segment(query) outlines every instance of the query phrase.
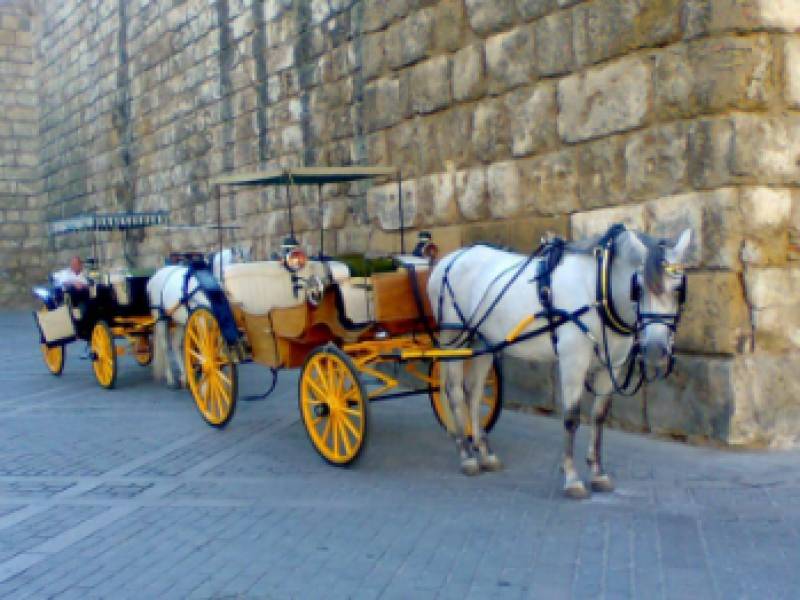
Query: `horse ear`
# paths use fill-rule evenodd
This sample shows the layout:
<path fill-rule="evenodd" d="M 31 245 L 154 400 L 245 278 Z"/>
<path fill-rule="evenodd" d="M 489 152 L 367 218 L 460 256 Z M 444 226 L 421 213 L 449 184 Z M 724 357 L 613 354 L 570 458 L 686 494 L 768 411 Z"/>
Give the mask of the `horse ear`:
<path fill-rule="evenodd" d="M 682 263 L 688 249 L 691 239 L 691 228 L 685 228 L 678 237 L 674 245 L 666 250 L 666 257 L 669 263 Z"/>
<path fill-rule="evenodd" d="M 627 241 L 630 251 L 631 262 L 635 265 L 643 265 L 647 259 L 648 251 L 646 246 L 634 231 L 628 230 Z"/>

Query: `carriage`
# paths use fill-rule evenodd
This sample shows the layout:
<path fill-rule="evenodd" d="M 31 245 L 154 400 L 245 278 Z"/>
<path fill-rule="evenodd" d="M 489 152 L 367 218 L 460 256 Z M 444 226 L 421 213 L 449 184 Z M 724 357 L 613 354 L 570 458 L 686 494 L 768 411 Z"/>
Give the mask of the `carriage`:
<path fill-rule="evenodd" d="M 427 393 L 437 419 L 444 425 L 448 415 L 439 396 L 439 361 L 465 359 L 470 349 L 439 349 L 425 287 L 436 246 L 423 234 L 414 252 L 406 253 L 402 201 L 402 184 L 398 170 L 386 167 L 306 167 L 219 177 L 211 182 L 219 209 L 222 191 L 247 187 L 284 186 L 286 193 L 290 233 L 275 260 L 229 264 L 221 270 L 217 283 L 208 273 L 194 272 L 208 302 L 188 306 L 183 337 L 183 357 L 188 387 L 203 418 L 212 426 L 223 427 L 233 416 L 237 398 L 237 366 L 248 361 L 276 370 L 300 367 L 298 402 L 300 414 L 312 445 L 323 458 L 333 465 L 347 465 L 359 457 L 368 433 L 370 402 Z M 323 185 L 372 180 L 397 179 L 400 226 L 400 253 L 392 256 L 328 256 L 323 253 L 325 232 L 322 223 Z M 292 214 L 292 195 L 299 186 L 315 186 L 320 218 L 320 253 L 309 258 L 295 239 Z M 502 407 L 502 381 L 499 363 L 495 362 L 484 391 L 481 425 L 487 432 L 496 423 Z"/>
<path fill-rule="evenodd" d="M 33 287 L 33 294 L 42 304 L 33 314 L 40 337 L 41 348 L 45 364 L 51 374 L 58 376 L 63 372 L 67 345 L 81 339 L 88 344 L 94 375 L 99 385 L 105 388 L 113 388 L 116 382 L 118 357 L 130 353 L 139 365 L 149 366 L 152 356 L 151 332 L 155 320 L 151 315 L 145 288 L 151 272 L 124 268 L 100 269 L 96 258 L 87 259 L 89 284 L 86 289 L 74 290 L 63 289 L 51 274 L 49 284 Z M 91 232 L 95 258 L 97 257 L 97 232 L 128 231 L 164 224 L 168 215 L 162 211 L 147 212 L 99 213 L 85 214 L 48 223 L 49 235 L 58 235 Z"/>

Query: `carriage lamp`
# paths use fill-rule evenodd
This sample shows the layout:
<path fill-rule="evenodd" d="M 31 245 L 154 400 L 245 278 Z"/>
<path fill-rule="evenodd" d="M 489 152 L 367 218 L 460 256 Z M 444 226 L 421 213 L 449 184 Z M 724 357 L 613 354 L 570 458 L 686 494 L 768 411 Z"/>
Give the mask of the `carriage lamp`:
<path fill-rule="evenodd" d="M 308 258 L 305 252 L 299 248 L 294 248 L 285 255 L 284 262 L 287 269 L 293 272 L 300 270 L 306 265 Z"/>
<path fill-rule="evenodd" d="M 422 258 L 426 258 L 432 262 L 437 259 L 439 251 L 438 246 L 432 242 L 432 236 L 430 232 L 426 231 L 421 231 L 418 235 L 417 242 L 412 253 L 415 256 Z"/>

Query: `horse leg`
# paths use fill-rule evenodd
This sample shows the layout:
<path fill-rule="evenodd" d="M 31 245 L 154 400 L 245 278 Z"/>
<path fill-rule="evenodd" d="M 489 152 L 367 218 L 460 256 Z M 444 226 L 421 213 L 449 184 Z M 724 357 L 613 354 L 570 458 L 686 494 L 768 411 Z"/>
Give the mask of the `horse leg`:
<path fill-rule="evenodd" d="M 562 467 L 565 479 L 564 486 L 565 495 L 574 499 L 583 499 L 588 497 L 588 492 L 575 467 L 574 460 L 574 446 L 575 436 L 580 423 L 580 399 L 583 389 L 583 384 L 588 366 L 588 360 L 585 368 L 576 368 L 575 360 L 567 367 L 563 359 L 559 363 L 561 383 L 562 402 L 564 414 L 565 444 Z M 570 368 L 568 373 L 566 368 Z"/>
<path fill-rule="evenodd" d="M 168 364 L 168 325 L 166 321 L 160 319 L 157 320 L 152 334 L 153 340 L 153 346 L 152 373 L 155 380 L 159 382 L 167 381 L 166 373 Z"/>
<path fill-rule="evenodd" d="M 591 471 L 591 478 L 590 483 L 592 491 L 603 492 L 611 492 L 614 488 L 611 478 L 604 471 L 602 467 L 602 438 L 603 426 L 608 414 L 611 403 L 609 395 L 604 396 L 598 396 L 593 403 L 592 412 L 592 427 L 590 441 L 587 453 L 587 462 Z"/>
<path fill-rule="evenodd" d="M 442 389 L 449 404 L 455 427 L 455 437 L 461 463 L 461 471 L 466 475 L 477 475 L 481 470 L 471 442 L 466 435 L 465 398 L 463 380 L 463 363 L 454 362 L 443 362 L 441 371 L 445 374 Z"/>
<path fill-rule="evenodd" d="M 185 332 L 185 327 L 182 325 L 176 325 L 172 337 L 172 346 L 173 356 L 177 364 L 179 376 L 177 388 L 185 388 L 187 385 L 187 380 L 183 356 L 183 340 Z"/>
<path fill-rule="evenodd" d="M 466 376 L 465 383 L 473 435 L 473 443 L 478 453 L 478 460 L 481 468 L 488 471 L 494 471 L 502 469 L 502 462 L 490 449 L 487 433 L 481 429 L 481 408 L 486 380 L 493 361 L 492 355 L 482 355 L 469 360 L 469 370 Z"/>

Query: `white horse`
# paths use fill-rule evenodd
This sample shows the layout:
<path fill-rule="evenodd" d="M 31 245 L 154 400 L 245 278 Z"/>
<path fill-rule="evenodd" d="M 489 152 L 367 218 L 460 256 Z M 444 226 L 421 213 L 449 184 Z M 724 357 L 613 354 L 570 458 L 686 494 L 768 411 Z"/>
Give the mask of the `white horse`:
<path fill-rule="evenodd" d="M 154 378 L 159 381 L 163 381 L 172 387 L 184 387 L 186 383 L 186 375 L 181 346 L 186 323 L 191 310 L 199 306 L 209 306 L 209 302 L 203 291 L 196 291 L 198 283 L 194 277 L 189 278 L 186 290 L 190 297 L 186 303 L 182 302 L 184 289 L 184 280 L 188 270 L 188 266 L 172 265 L 159 269 L 150 279 L 147 284 L 147 290 L 150 306 L 157 320 L 154 329 L 153 358 L 152 365 Z M 213 254 L 210 261 L 214 275 L 219 281 L 222 270 L 228 264 L 250 261 L 250 252 L 244 247 L 229 247 Z M 176 365 L 179 375 L 177 380 L 175 372 Z M 168 320 L 163 318 L 164 314 L 168 316 Z"/>
<path fill-rule="evenodd" d="M 503 348 L 507 354 L 529 361 L 558 361 L 566 440 L 563 461 L 565 495 L 582 499 L 589 494 L 575 467 L 573 457 L 575 434 L 580 422 L 580 398 L 587 383 L 596 395 L 591 412 L 592 434 L 586 458 L 591 471 L 590 486 L 595 491 L 613 491 L 613 485 L 601 462 L 602 428 L 610 407 L 610 394 L 624 386 L 629 365 L 640 367 L 642 379 L 649 375 L 664 376 L 671 371 L 674 334 L 687 287 L 682 265 L 692 232 L 687 229 L 673 242 L 660 241 L 618 226 L 602 237 L 564 245 L 562 258 L 550 272 L 549 285 L 542 296 L 542 257 L 533 258 L 484 246 L 474 246 L 448 255 L 435 266 L 428 285 L 429 300 L 442 329 L 441 346 L 456 345 L 484 348 L 519 339 Z M 486 435 L 479 427 L 481 396 L 492 361 L 491 352 L 471 358 L 468 370 L 461 361 L 443 362 L 441 388 L 447 400 L 442 406 L 450 410 L 464 474 L 501 468 L 500 460 L 491 452 Z M 573 315 L 555 328 L 555 338 L 545 329 L 540 336 L 531 332 L 549 324 L 542 298 L 549 298 L 552 323 L 560 323 L 558 316 Z M 477 330 L 471 337 L 447 326 L 463 326 L 463 320 Z M 468 414 L 475 436 L 471 444 L 465 435 L 465 419 Z M 622 329 L 629 328 L 627 335 L 613 330 L 609 318 L 622 321 Z"/>

